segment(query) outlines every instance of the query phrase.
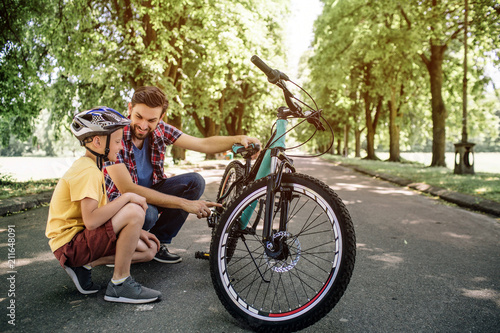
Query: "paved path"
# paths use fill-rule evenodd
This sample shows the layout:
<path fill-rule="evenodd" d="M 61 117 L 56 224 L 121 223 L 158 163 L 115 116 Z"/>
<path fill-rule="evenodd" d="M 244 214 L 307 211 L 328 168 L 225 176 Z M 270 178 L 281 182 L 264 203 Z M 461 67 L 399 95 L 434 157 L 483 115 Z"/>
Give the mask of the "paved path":
<path fill-rule="evenodd" d="M 322 320 L 303 332 L 497 332 L 500 319 L 500 227 L 498 219 L 472 212 L 362 174 L 318 160 L 296 159 L 299 172 L 312 174 L 326 182 L 343 198 L 352 216 L 355 225 L 358 249 L 354 274 L 346 293 L 337 306 Z M 194 252 L 208 249 L 211 234 L 204 221 L 191 217 L 171 247 L 172 251 L 183 255 L 183 263 L 168 266 L 156 262 L 134 265 L 131 272 L 139 282 L 162 291 L 164 298 L 161 302 L 147 305 L 112 304 L 104 301 L 102 294 L 86 296 L 80 294 L 50 252 L 44 233 L 47 214 L 47 206 L 0 219 L 0 274 L 0 331 L 45 332 L 83 331 L 81 332 L 247 332 L 225 310 L 219 302 L 211 284 L 208 262 L 194 258 Z M 207 181 L 206 199 L 214 200 L 222 170 L 207 170 L 202 172 Z M 11 269 L 7 265 L 8 225 L 15 225 L 16 266 Z M 105 284 L 112 273 L 112 268 L 100 267 L 94 270 L 94 281 Z M 15 328 L 8 324 L 8 305 L 15 300 Z M 6 279 L 12 275 L 16 278 L 12 286 Z M 15 298 L 9 295 L 9 287 L 15 288 Z M 9 269 L 17 272 L 8 274 Z"/>

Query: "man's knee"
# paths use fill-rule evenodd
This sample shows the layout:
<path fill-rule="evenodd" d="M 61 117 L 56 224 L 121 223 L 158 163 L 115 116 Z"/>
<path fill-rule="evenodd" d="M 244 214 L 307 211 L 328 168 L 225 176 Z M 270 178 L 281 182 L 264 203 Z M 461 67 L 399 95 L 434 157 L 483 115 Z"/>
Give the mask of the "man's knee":
<path fill-rule="evenodd" d="M 205 180 L 200 174 L 196 173 L 192 173 L 191 175 L 190 173 L 191 178 L 190 181 L 191 187 L 193 190 L 193 195 L 196 196 L 192 199 L 199 199 L 204 192 L 205 188 Z"/>
<path fill-rule="evenodd" d="M 148 208 L 146 212 L 144 222 L 143 229 L 146 230 L 150 230 L 155 224 L 158 219 L 158 216 L 159 212 L 157 207 L 153 205 L 148 205 Z"/>

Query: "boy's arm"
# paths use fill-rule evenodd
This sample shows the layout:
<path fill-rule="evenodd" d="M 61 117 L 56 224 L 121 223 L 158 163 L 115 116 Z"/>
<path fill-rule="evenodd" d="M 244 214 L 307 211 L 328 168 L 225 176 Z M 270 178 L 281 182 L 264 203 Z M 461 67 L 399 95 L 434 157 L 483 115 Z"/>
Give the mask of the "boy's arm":
<path fill-rule="evenodd" d="M 112 218 L 116 213 L 128 203 L 134 203 L 140 205 L 146 212 L 147 208 L 147 204 L 145 198 L 132 193 L 125 193 L 114 201 L 98 208 L 98 201 L 87 197 L 81 200 L 81 204 L 82 218 L 86 228 L 90 230 L 96 229 Z"/>

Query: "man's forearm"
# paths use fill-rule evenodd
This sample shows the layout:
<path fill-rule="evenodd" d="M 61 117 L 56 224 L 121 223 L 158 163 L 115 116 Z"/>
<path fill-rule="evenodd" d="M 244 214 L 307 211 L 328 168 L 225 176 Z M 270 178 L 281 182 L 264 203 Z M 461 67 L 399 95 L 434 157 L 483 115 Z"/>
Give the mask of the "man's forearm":
<path fill-rule="evenodd" d="M 150 188 L 139 185 L 134 183 L 131 183 L 126 185 L 124 189 L 119 189 L 121 193 L 131 192 L 142 196 L 146 198 L 147 203 L 157 206 L 165 208 L 184 209 L 186 203 L 186 199 L 179 197 L 166 194 L 162 193 Z"/>
<path fill-rule="evenodd" d="M 173 144 L 181 148 L 197 151 L 202 153 L 211 154 L 220 153 L 231 149 L 232 145 L 236 143 L 246 146 L 252 142 L 256 143 L 260 143 L 258 139 L 249 137 L 244 135 L 228 136 L 215 136 L 203 138 L 198 138 L 184 134 L 177 139 L 177 141 Z"/>
<path fill-rule="evenodd" d="M 202 147 L 204 153 L 209 154 L 221 153 L 225 151 L 230 150 L 233 144 L 241 142 L 241 136 L 214 136 L 208 137 L 203 139 L 204 143 Z"/>

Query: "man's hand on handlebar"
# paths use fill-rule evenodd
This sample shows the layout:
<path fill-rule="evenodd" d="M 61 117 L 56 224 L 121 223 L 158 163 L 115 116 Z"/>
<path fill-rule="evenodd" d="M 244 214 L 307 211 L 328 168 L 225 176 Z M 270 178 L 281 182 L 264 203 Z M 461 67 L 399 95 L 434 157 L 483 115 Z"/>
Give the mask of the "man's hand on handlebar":
<path fill-rule="evenodd" d="M 247 148 L 249 144 L 253 143 L 259 145 L 260 147 L 262 146 L 260 142 L 257 138 L 249 137 L 245 135 L 241 135 L 240 137 L 239 135 L 240 140 L 239 142 L 235 142 L 235 144 L 240 144 Z M 253 155 L 252 154 L 252 159 L 256 159 L 260 152 L 260 150 Z"/>

